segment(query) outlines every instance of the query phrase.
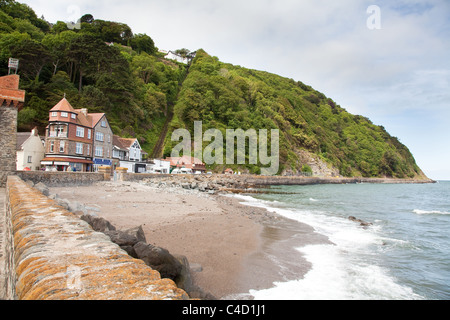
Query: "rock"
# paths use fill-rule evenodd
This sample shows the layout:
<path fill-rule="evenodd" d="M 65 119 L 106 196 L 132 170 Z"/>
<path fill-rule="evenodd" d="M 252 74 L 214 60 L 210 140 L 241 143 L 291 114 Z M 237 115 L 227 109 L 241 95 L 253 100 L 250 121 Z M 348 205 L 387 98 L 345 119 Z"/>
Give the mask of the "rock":
<path fill-rule="evenodd" d="M 177 284 L 177 287 L 182 289 L 189 293 L 193 288 L 193 284 L 191 276 L 189 263 L 187 257 L 183 255 L 174 255 L 175 258 L 181 263 L 182 267 L 181 271 L 179 273 L 175 279 L 175 283 Z"/>
<path fill-rule="evenodd" d="M 132 235 L 136 237 L 139 243 L 140 242 L 147 242 L 146 239 L 145 234 L 143 230 L 142 225 L 140 226 L 126 230 L 124 232 L 130 235 Z"/>
<path fill-rule="evenodd" d="M 131 235 L 123 231 L 117 230 L 107 230 L 103 232 L 110 237 L 111 241 L 115 243 L 120 246 L 133 246 L 137 243 L 139 242 L 136 236 Z"/>
<path fill-rule="evenodd" d="M 34 188 L 35 188 L 40 191 L 40 192 L 46 196 L 49 196 L 50 194 L 49 190 L 47 186 L 41 182 L 40 182 L 36 184 L 35 183 Z"/>
<path fill-rule="evenodd" d="M 190 189 L 191 185 L 188 183 L 181 183 L 181 187 L 185 189 Z"/>
<path fill-rule="evenodd" d="M 360 226 L 367 227 L 372 225 L 372 223 L 369 223 L 357 218 L 353 216 L 349 216 L 348 219 L 355 222 L 360 223 Z"/>
<path fill-rule="evenodd" d="M 198 190 L 202 191 L 206 191 L 208 188 L 208 184 L 207 182 L 203 182 L 198 185 Z"/>
<path fill-rule="evenodd" d="M 116 229 L 110 222 L 103 218 L 90 214 L 82 214 L 81 219 L 87 222 L 95 231 L 100 232 L 111 231 L 115 231 Z"/>
<path fill-rule="evenodd" d="M 158 247 L 143 242 L 139 242 L 133 247 L 139 259 L 143 260 L 146 264 L 155 270 L 159 271 L 162 278 L 168 278 L 175 281 L 175 280 L 182 270 L 182 266 L 180 262 L 174 257 L 170 254 L 168 250 Z"/>
<path fill-rule="evenodd" d="M 138 257 L 133 247 L 134 246 L 126 245 L 124 246 L 120 246 L 120 248 L 124 250 L 128 255 L 134 258 L 138 259 Z"/>

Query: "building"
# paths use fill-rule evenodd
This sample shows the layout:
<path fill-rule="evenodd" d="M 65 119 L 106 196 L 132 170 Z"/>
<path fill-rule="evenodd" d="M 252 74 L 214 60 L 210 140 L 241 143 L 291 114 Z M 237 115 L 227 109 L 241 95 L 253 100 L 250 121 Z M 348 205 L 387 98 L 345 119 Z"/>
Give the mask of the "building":
<path fill-rule="evenodd" d="M 181 168 L 191 169 L 193 173 L 204 173 L 206 170 L 205 164 L 200 160 L 197 158 L 189 156 L 184 156 L 180 157 L 169 157 L 164 160 L 169 161 L 170 161 L 170 166 L 172 170 L 177 169 L 183 169 Z"/>
<path fill-rule="evenodd" d="M 146 163 L 142 163 L 142 158 L 144 151 L 142 150 L 138 140 L 135 138 L 123 138 L 114 134 L 113 139 L 113 152 L 112 156 L 114 169 L 118 167 L 127 168 L 129 173 L 142 173 L 147 171 L 146 167 Z"/>
<path fill-rule="evenodd" d="M 92 157 L 93 151 L 93 134 L 92 123 L 85 112 L 79 110 L 75 110 L 64 97 L 60 102 L 51 109 L 49 113 L 49 124 L 46 130 L 46 155 L 41 164 L 46 166 L 46 170 L 67 171 L 79 171 L 88 172 L 92 171 L 93 165 Z"/>
<path fill-rule="evenodd" d="M 41 161 L 45 155 L 45 149 L 43 139 L 39 136 L 37 128 L 35 128 L 30 132 L 23 132 L 17 133 L 16 156 L 16 170 L 21 171 L 27 170 L 32 171 L 37 171 L 41 169 Z"/>
<path fill-rule="evenodd" d="M 112 157 L 113 149 L 113 134 L 110 126 L 105 114 L 103 113 L 96 113 L 94 114 L 87 114 L 91 117 L 92 121 L 94 136 L 93 153 L 94 171 L 98 171 L 99 166 L 108 166 L 113 167 Z"/>
<path fill-rule="evenodd" d="M 196 52 L 192 52 L 188 54 L 184 57 L 174 52 L 170 51 L 168 51 L 164 58 L 166 59 L 173 60 L 174 60 L 180 63 L 186 64 L 190 64 L 193 59 L 195 58 L 196 54 Z M 163 52 L 165 51 L 161 51 L 159 52 Z"/>
<path fill-rule="evenodd" d="M 112 132 L 108 121 L 104 113 L 88 113 L 88 109 L 84 108 L 80 109 L 74 109 L 65 97 L 49 112 L 49 124 L 46 131 L 46 157 L 42 160 L 41 164 L 46 166 L 46 170 L 67 171 L 78 171 L 87 172 L 96 171 L 101 166 L 112 166 Z"/>
<path fill-rule="evenodd" d="M 13 173 L 16 169 L 16 157 L 17 115 L 25 100 L 25 91 L 19 89 L 19 85 L 20 79 L 19 75 L 14 74 L 0 77 L 0 187 L 5 187 L 7 176 Z"/>
<path fill-rule="evenodd" d="M 166 160 L 158 159 L 154 159 L 149 163 L 147 165 L 147 172 L 151 173 L 168 174 L 170 173 L 171 169 L 171 162 Z"/>

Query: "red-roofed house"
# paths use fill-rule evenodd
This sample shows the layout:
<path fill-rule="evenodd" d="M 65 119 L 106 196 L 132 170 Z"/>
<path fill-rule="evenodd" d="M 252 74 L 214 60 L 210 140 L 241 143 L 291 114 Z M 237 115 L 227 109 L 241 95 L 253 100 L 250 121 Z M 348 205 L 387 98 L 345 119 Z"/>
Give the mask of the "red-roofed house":
<path fill-rule="evenodd" d="M 106 119 L 105 114 L 101 113 L 89 114 L 87 109 L 74 109 L 70 104 L 65 97 L 49 111 L 49 124 L 46 131 L 46 157 L 42 160 L 41 164 L 46 166 L 46 170 L 69 171 L 80 171 L 87 172 L 94 171 L 98 166 L 105 165 L 112 165 L 111 157 L 112 155 L 112 132 Z"/>
<path fill-rule="evenodd" d="M 194 174 L 197 171 L 204 173 L 206 170 L 205 164 L 200 160 L 197 158 L 185 155 L 186 156 L 178 157 L 168 157 L 164 160 L 170 161 L 172 170 L 173 169 L 180 169 L 182 168 L 191 169 Z"/>

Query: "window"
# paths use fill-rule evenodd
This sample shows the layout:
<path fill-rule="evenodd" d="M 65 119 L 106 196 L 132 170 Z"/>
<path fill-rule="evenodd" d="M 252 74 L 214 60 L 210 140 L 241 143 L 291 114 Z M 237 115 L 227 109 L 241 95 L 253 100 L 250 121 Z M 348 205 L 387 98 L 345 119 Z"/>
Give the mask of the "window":
<path fill-rule="evenodd" d="M 68 113 L 66 112 L 61 112 L 61 117 L 68 117 Z"/>
<path fill-rule="evenodd" d="M 90 156 L 90 146 L 88 143 L 87 148 L 87 156 Z"/>
<path fill-rule="evenodd" d="M 32 156 L 28 156 L 28 163 L 32 163 Z"/>
<path fill-rule="evenodd" d="M 108 143 L 111 143 L 111 137 L 108 133 L 107 137 Z"/>
<path fill-rule="evenodd" d="M 91 129 L 88 129 L 88 139 L 91 139 Z"/>
<path fill-rule="evenodd" d="M 106 128 L 107 127 L 106 122 L 104 119 L 102 122 L 101 120 L 101 127 L 105 127 Z"/>
<path fill-rule="evenodd" d="M 57 112 L 52 112 L 51 116 L 53 117 L 57 117 Z"/>
<path fill-rule="evenodd" d="M 54 141 L 51 141 L 50 144 L 50 152 L 53 153 L 54 151 Z"/>
<path fill-rule="evenodd" d="M 64 153 L 65 145 L 65 141 L 60 141 L 59 151 L 60 153 Z"/>
<path fill-rule="evenodd" d="M 85 132 L 84 128 L 80 127 L 77 127 L 76 134 L 77 137 L 83 137 L 84 139 L 84 130 Z"/>
<path fill-rule="evenodd" d="M 95 148 L 95 156 L 100 157 L 104 156 L 103 155 L 103 148 L 98 146 Z"/>
<path fill-rule="evenodd" d="M 81 143 L 76 143 L 76 154 L 83 154 L 83 144 Z"/>
<path fill-rule="evenodd" d="M 104 141 L 104 134 L 101 132 L 96 132 L 96 140 L 99 141 Z"/>
<path fill-rule="evenodd" d="M 72 119 L 76 119 L 76 114 L 72 113 L 71 116 Z"/>

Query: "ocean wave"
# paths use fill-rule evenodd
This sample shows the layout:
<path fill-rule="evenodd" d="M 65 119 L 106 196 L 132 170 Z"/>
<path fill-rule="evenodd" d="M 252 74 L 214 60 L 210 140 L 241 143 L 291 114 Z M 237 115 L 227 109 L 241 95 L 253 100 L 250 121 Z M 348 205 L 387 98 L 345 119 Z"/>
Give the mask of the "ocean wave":
<path fill-rule="evenodd" d="M 435 210 L 429 210 L 431 211 L 425 210 L 415 209 L 414 208 L 413 213 L 419 214 L 417 215 L 434 214 L 449 215 L 450 213 L 450 212 L 441 211 Z"/>

